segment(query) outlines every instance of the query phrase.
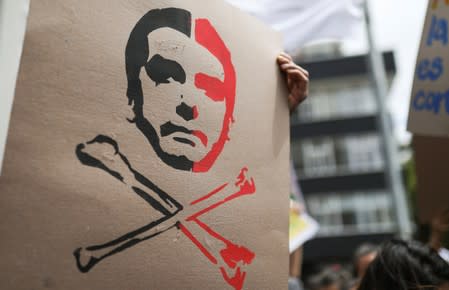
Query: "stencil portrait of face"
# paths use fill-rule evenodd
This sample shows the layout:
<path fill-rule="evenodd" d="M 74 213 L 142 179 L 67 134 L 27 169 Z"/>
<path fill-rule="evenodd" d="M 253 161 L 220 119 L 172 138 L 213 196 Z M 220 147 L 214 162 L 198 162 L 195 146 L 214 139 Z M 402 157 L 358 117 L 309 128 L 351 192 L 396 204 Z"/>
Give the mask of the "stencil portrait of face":
<path fill-rule="evenodd" d="M 158 157 L 166 164 L 176 169 L 197 172 L 206 172 L 211 168 L 222 151 L 227 140 L 235 104 L 236 76 L 230 53 L 217 31 L 207 19 L 198 19 L 192 21 L 190 12 L 176 8 L 152 10 L 142 17 L 131 32 L 126 49 L 126 65 L 128 84 L 127 96 L 134 113 L 134 119 L 132 120 L 150 143 Z"/>

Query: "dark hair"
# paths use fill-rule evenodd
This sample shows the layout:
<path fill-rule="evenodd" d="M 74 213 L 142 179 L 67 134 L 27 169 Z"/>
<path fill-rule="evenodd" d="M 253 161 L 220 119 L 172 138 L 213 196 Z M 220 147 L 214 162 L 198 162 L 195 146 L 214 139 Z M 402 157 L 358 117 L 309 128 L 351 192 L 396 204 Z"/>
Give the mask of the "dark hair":
<path fill-rule="evenodd" d="M 382 245 L 375 260 L 370 264 L 365 275 L 360 284 L 358 290 L 415 290 L 419 289 L 428 290 L 436 289 L 443 284 L 449 281 L 449 265 L 439 256 L 437 252 L 427 246 L 415 241 L 407 242 L 402 240 L 394 239 Z"/>
<path fill-rule="evenodd" d="M 126 71 L 128 83 L 127 94 L 129 101 L 129 103 L 142 101 L 143 95 L 140 78 L 140 72 L 142 67 L 148 62 L 149 52 L 148 35 L 156 29 L 166 27 L 173 29 L 184 34 L 189 37 L 191 36 L 191 27 L 192 23 L 191 18 L 191 12 L 177 8 L 165 8 L 163 9 L 154 9 L 145 14 L 137 23 L 130 34 L 125 53 Z"/>
<path fill-rule="evenodd" d="M 340 278 L 338 274 L 333 269 L 329 268 L 326 268 L 322 270 L 322 271 L 315 275 L 311 277 L 308 281 L 308 287 L 313 290 L 322 288 L 323 287 L 328 287 L 335 284 L 340 284 Z"/>
<path fill-rule="evenodd" d="M 354 277 L 355 275 L 356 277 L 359 270 L 358 267 L 359 260 L 363 257 L 369 254 L 373 253 L 377 253 L 379 247 L 376 245 L 368 243 L 364 243 L 360 245 L 359 246 L 354 253 L 353 260 Z"/>

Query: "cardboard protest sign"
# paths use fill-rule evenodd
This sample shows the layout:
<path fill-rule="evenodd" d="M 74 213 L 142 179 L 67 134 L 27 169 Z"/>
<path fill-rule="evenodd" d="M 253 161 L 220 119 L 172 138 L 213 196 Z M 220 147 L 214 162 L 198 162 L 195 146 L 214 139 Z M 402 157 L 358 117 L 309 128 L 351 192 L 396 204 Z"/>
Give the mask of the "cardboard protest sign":
<path fill-rule="evenodd" d="M 445 136 L 449 136 L 449 55 L 448 51 L 449 39 L 449 29 L 448 25 L 449 17 L 449 2 L 441 0 L 433 0 L 427 2 L 429 3 L 417 62 L 410 106 L 408 125 L 408 130 L 414 133 L 422 135 Z"/>
<path fill-rule="evenodd" d="M 425 223 L 430 222 L 432 218 L 444 211 L 449 209 L 449 180 L 448 176 L 449 168 L 449 139 L 441 137 L 417 136 L 415 135 L 413 139 L 414 157 L 415 155 L 417 182 L 417 200 L 418 214 L 421 222 Z"/>
<path fill-rule="evenodd" d="M 282 289 L 287 285 L 288 264 L 289 134 L 285 85 L 276 63 L 276 57 L 281 51 L 281 38 L 252 18 L 220 1 L 76 0 L 58 1 L 40 0 L 32 2 L 0 186 L 0 231 L 2 238 L 0 252 L 1 289 Z"/>

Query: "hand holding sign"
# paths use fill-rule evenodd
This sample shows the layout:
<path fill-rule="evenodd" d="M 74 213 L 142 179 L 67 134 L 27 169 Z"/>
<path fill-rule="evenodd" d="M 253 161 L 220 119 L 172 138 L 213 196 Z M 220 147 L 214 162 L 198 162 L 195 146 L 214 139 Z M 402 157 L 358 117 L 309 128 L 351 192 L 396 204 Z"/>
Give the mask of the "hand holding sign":
<path fill-rule="evenodd" d="M 309 75 L 308 71 L 297 65 L 293 61 L 290 55 L 282 53 L 278 56 L 277 61 L 282 72 L 285 73 L 289 92 L 288 101 L 290 112 L 293 112 L 298 106 L 301 103 L 307 98 L 308 94 L 309 79 Z"/>

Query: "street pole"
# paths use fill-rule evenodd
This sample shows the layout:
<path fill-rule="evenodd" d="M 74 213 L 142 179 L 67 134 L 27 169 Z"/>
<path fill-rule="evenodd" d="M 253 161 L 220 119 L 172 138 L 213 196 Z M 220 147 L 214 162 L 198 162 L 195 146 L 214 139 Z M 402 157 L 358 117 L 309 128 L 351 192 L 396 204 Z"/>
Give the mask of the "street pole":
<path fill-rule="evenodd" d="M 402 182 L 402 178 L 399 163 L 397 156 L 397 145 L 391 124 L 385 100 L 388 95 L 388 86 L 384 63 L 382 55 L 378 50 L 375 43 L 369 12 L 368 0 L 366 0 L 364 6 L 366 30 L 369 47 L 369 54 L 368 61 L 371 72 L 373 85 L 375 92 L 376 102 L 378 109 L 378 125 L 381 132 L 382 142 L 384 146 L 385 164 L 385 170 L 388 187 L 392 192 L 398 225 L 398 231 L 401 237 L 405 239 L 411 238 L 412 228 L 408 210 L 404 187 Z"/>

